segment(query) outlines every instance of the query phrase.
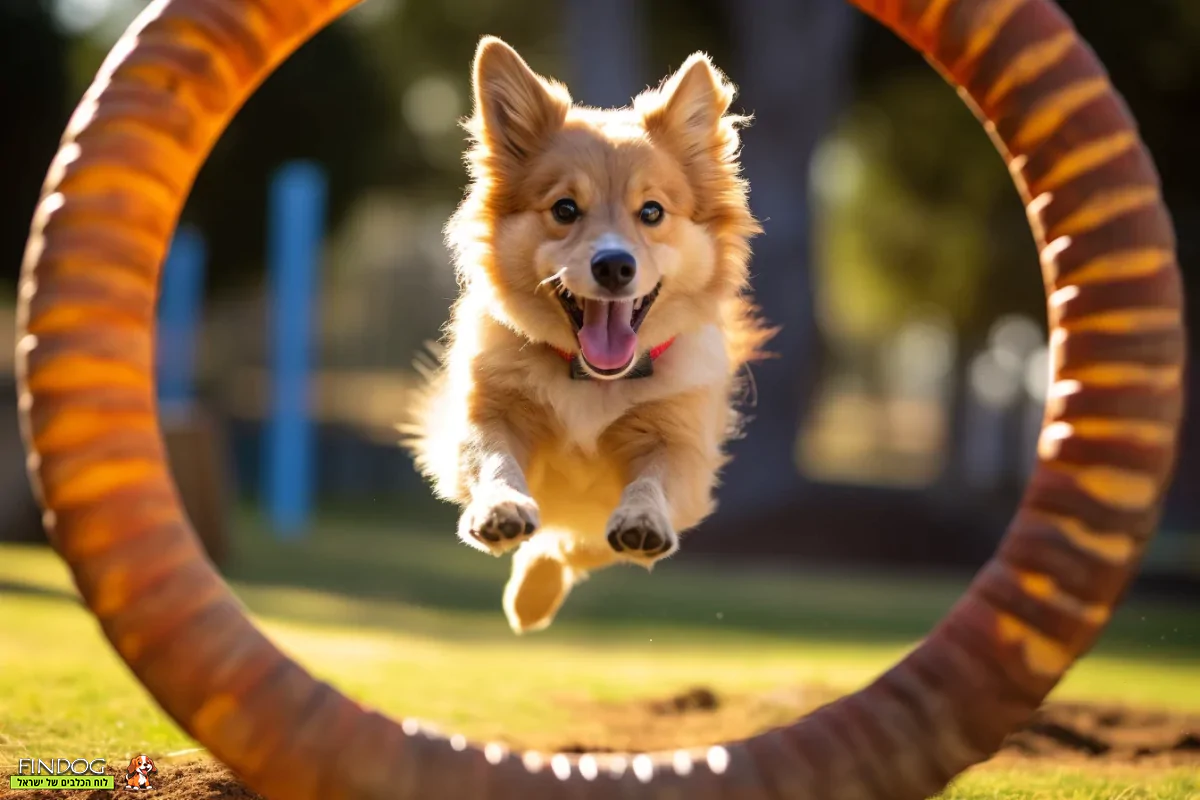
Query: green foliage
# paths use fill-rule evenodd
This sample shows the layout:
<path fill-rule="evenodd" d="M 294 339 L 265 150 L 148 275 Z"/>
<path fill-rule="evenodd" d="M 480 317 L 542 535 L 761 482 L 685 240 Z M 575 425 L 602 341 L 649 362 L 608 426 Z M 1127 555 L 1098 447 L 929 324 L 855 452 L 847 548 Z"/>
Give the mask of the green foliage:
<path fill-rule="evenodd" d="M 499 34 L 514 43 L 538 70 L 567 76 L 560 5 L 496 0 L 448 0 L 439 4 L 407 0 L 366 0 L 362 7 L 311 43 L 269 80 L 239 116 L 202 173 L 185 216 L 202 225 L 213 241 L 213 280 L 220 285 L 254 277 L 261 269 L 265 191 L 270 174 L 286 158 L 320 159 L 330 169 L 334 227 L 358 195 L 371 186 L 387 186 L 415 197 L 454 201 L 463 183 L 461 130 L 441 119 L 430 125 L 428 100 L 442 98 L 441 115 L 460 116 L 469 112 L 469 58 L 481 33 Z M 857 191 L 824 211 L 820 236 L 827 269 L 821 276 L 847 332 L 859 336 L 893 327 L 897 316 L 919 300 L 945 305 L 970 335 L 1001 311 L 1040 311 L 1040 290 L 1024 218 L 999 159 L 969 113 L 923 62 L 878 25 L 866 24 L 859 49 L 853 98 L 834 139 L 863 161 Z M 1200 214 L 1200 161 L 1192 157 L 1194 131 L 1200 123 L 1200 12 L 1190 0 L 1163 0 L 1131 8 L 1114 0 L 1062 0 L 1062 4 L 1103 59 L 1140 121 L 1146 139 L 1164 172 L 1164 188 L 1180 229 L 1184 265 L 1191 263 L 1200 245 L 1190 222 Z M 0 2 L 0 98 L 7 118 L 21 121 L 0 131 L 0 265 L 11 286 L 39 185 L 69 110 L 99 65 L 123 19 L 110 20 L 103 30 L 68 40 L 53 25 L 40 0 Z M 732 70 L 730 15 L 737 10 L 718 0 L 657 3 L 645 6 L 646 83 L 652 83 L 694 49 L 704 48 Z"/>
<path fill-rule="evenodd" d="M 891 331 L 916 303 L 935 303 L 950 312 L 967 341 L 978 341 L 992 320 L 1006 312 L 1042 315 L 1042 290 L 1035 253 L 1023 211 L 1004 166 L 976 120 L 956 96 L 924 62 L 879 25 L 867 25 L 857 65 L 856 95 L 826 150 L 830 166 L 851 169 L 846 175 L 830 169 L 832 189 L 824 198 L 817 229 L 820 250 L 819 277 L 835 333 L 852 339 L 869 340 Z M 1186 281 L 1194 283 L 1197 272 L 1189 266 L 1200 253 L 1200 240 L 1192 223 L 1200 214 L 1200 160 L 1193 158 L 1195 133 L 1200 122 L 1200 7 L 1186 0 L 1164 0 L 1135 7 L 1094 0 L 1062 0 L 1063 7 L 1106 65 L 1118 90 L 1125 95 L 1163 175 L 1164 193 L 1176 220 Z"/>
<path fill-rule="evenodd" d="M 357 31 L 347 22 L 338 22 L 318 35 L 279 68 L 247 102 L 204 165 L 184 213 L 184 219 L 199 226 L 208 239 L 210 252 L 209 285 L 232 286 L 259 276 L 266 244 L 267 198 L 272 173 L 284 162 L 295 159 L 313 160 L 321 164 L 329 176 L 329 224 L 335 232 L 356 200 L 371 186 L 403 184 L 422 178 L 428 170 L 421 159 L 411 157 L 414 147 L 411 133 L 397 124 L 395 103 L 380 65 L 365 51 Z"/>
<path fill-rule="evenodd" d="M 393 121 L 397 131 L 403 131 L 410 158 L 423 160 L 429 170 L 422 184 L 402 183 L 397 187 L 408 193 L 424 194 L 456 203 L 466 178 L 461 159 L 465 141 L 462 129 L 451 123 L 471 113 L 470 64 L 479 39 L 484 34 L 500 35 L 518 49 L 536 71 L 553 75 L 562 73 L 561 53 L 556 38 L 559 24 L 556 6 L 531 3 L 506 4 L 497 0 L 449 0 L 437 3 L 395 0 L 372 0 L 356 13 L 369 16 L 371 2 L 380 6 L 378 20 L 361 24 L 361 39 L 386 81 L 389 93 L 397 101 L 400 112 Z M 443 94 L 439 103 L 431 102 Z"/>
<path fill-rule="evenodd" d="M 856 94 L 815 164 L 815 183 L 821 202 L 817 226 L 819 279 L 828 306 L 826 319 L 835 334 L 864 342 L 892 333 L 915 307 L 929 303 L 946 310 L 967 341 L 978 341 L 995 318 L 1006 311 L 1040 314 L 1041 287 L 1036 268 L 1036 254 L 1021 205 L 1004 165 L 975 117 L 936 73 L 888 32 L 874 25 L 864 35 Z"/>
<path fill-rule="evenodd" d="M 1200 5 L 1190 0 L 1157 0 L 1131 5 L 1106 0 L 1061 0 L 1061 5 L 1103 61 L 1117 90 L 1124 96 L 1138 123 L 1143 137 L 1161 173 L 1164 196 L 1173 214 L 1179 238 L 1180 261 L 1186 282 L 1193 292 L 1200 273 L 1194 266 L 1200 253 L 1200 160 L 1195 157 L 1197 132 L 1200 128 Z"/>
<path fill-rule="evenodd" d="M 974 152 L 988 146 L 970 115 L 943 86 L 919 74 L 896 77 L 849 110 L 838 131 L 827 142 L 815 166 L 816 184 L 824 202 L 818 223 L 822 290 L 828 292 L 829 318 L 841 334 L 856 338 L 875 338 L 895 330 L 914 307 L 928 302 L 949 310 L 961 326 L 978 315 L 982 277 L 988 267 L 986 211 L 1004 186 L 995 178 L 999 167 Z"/>

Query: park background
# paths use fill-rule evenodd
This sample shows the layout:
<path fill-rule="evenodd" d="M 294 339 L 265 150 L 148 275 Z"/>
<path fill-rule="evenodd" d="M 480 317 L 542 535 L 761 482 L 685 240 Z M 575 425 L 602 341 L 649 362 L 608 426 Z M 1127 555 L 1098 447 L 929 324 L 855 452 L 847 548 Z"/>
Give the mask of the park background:
<path fill-rule="evenodd" d="M 756 366 L 754 418 L 719 491 L 719 509 L 655 575 L 599 575 L 572 598 L 544 645 L 578 661 L 582 640 L 628 628 L 639 641 L 670 630 L 695 640 L 725 636 L 767 654 L 750 683 L 779 683 L 766 640 L 798 630 L 823 644 L 814 664 L 851 640 L 878 647 L 858 671 L 816 671 L 846 689 L 922 634 L 997 544 L 1032 466 L 1047 379 L 1043 290 L 1028 224 L 1007 172 L 976 119 L 926 63 L 888 32 L 839 0 L 563 0 L 368 0 L 289 59 L 248 103 L 204 167 L 182 218 L 185 238 L 165 277 L 187 309 L 187 276 L 198 276 L 203 299 L 193 337 L 163 363 L 167 438 L 190 511 L 216 560 L 256 612 L 302 624 L 377 625 L 433 638 L 437 663 L 471 644 L 502 662 L 513 657 L 498 606 L 505 567 L 453 545 L 454 510 L 435 502 L 397 442 L 395 427 L 422 343 L 436 338 L 456 288 L 440 229 L 463 193 L 461 118 L 469 112 L 469 62 L 480 34 L 492 33 L 512 43 L 537 71 L 566 80 L 577 102 L 619 106 L 702 48 L 741 87 L 735 108 L 756 115 L 744 138 L 744 163 L 765 235 L 755 242 L 753 289 L 768 318 L 784 326 L 773 347 L 780 357 Z M 117 36 L 145 4 L 137 0 L 2 0 L 0 15 L 0 543 L 0 591 L 0 603 L 72 591 L 48 554 L 25 476 L 11 375 L 15 286 L 34 203 L 66 120 Z M 1191 0 L 1063 0 L 1061 4 L 1108 67 L 1160 168 L 1190 297 L 1195 296 L 1200 228 L 1200 161 L 1194 154 L 1200 111 L 1200 6 Z M 1100 652 L 1137 652 L 1191 688 L 1133 687 L 1118 693 L 1120 670 L 1094 682 L 1097 697 L 1200 706 L 1200 380 L 1193 370 L 1177 477 L 1133 599 L 1155 612 L 1117 619 Z M 315 253 L 319 271 L 310 312 L 312 372 L 299 396 L 312 427 L 311 506 L 272 494 L 276 278 L 304 268 L 278 255 L 278 177 L 299 163 L 315 167 L 325 188 Z M 688 680 L 738 683 L 739 659 L 707 655 L 659 687 L 667 693 Z M 455 684 L 434 710 L 468 725 Z M 350 688 L 374 692 L 384 681 L 364 677 Z M 324 650 L 295 645 L 320 664 Z M 429 706 L 414 692 L 395 702 Z M 24 675 L 12 657 L 0 667 Z M 160 731 L 147 741 L 176 741 Z"/>

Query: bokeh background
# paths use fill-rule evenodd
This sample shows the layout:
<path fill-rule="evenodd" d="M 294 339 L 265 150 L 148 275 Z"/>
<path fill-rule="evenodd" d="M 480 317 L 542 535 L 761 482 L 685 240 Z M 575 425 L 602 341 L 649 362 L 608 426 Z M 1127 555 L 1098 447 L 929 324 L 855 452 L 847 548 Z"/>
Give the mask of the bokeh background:
<path fill-rule="evenodd" d="M 270 477 L 264 440 L 273 407 L 267 268 L 270 184 L 280 167 L 299 159 L 318 165 L 329 186 L 305 403 L 316 432 L 312 483 L 317 515 L 328 509 L 403 525 L 414 515 L 452 522 L 453 509 L 436 505 L 396 442 L 395 424 L 422 344 L 436 337 L 456 288 L 440 231 L 464 188 L 460 120 L 469 110 L 468 64 L 482 32 L 506 37 L 538 70 L 567 80 L 578 101 L 613 106 L 657 81 L 696 49 L 706 49 L 742 88 L 736 106 L 757 116 L 745 137 L 745 164 L 766 233 L 756 244 L 753 287 L 769 319 L 784 326 L 773 347 L 780 357 L 755 368 L 755 417 L 720 490 L 720 511 L 689 539 L 682 558 L 771 559 L 971 570 L 994 548 L 1031 468 L 1047 377 L 1042 287 L 1024 214 L 1001 161 L 972 115 L 931 69 L 888 32 L 837 0 L 600 1 L 369 0 L 303 48 L 252 98 L 206 164 L 184 214 L 184 225 L 207 251 L 192 400 L 168 431 L 175 465 L 194 516 L 220 559 L 237 557 L 237 510 L 261 509 Z M 0 298 L 0 361 L 10 383 L 13 298 L 24 242 L 39 186 L 66 120 L 108 49 L 144 3 L 139 0 L 6 0 L 0 6 Z M 1200 6 L 1190 0 L 1147 0 L 1134 8 L 1116 0 L 1065 0 L 1062 4 L 1101 56 L 1138 119 L 1157 162 L 1179 233 L 1181 261 L 1190 288 L 1200 240 L 1200 164 L 1194 146 L 1200 108 Z M 1193 590 L 1200 579 L 1200 425 L 1186 430 L 1178 476 L 1143 581 Z M 0 537 L 36 541 L 42 534 L 25 480 L 11 389 L 0 400 Z"/>
<path fill-rule="evenodd" d="M 744 736 L 783 722 L 869 680 L 913 645 L 948 608 L 999 541 L 1033 464 L 1047 376 L 1043 293 L 1032 236 L 1006 170 L 977 121 L 931 68 L 889 33 L 840 0 L 368 0 L 285 63 L 242 110 L 200 174 L 163 280 L 169 314 L 159 332 L 162 427 L 185 504 L 212 557 L 267 635 L 321 678 L 389 714 L 434 718 L 470 736 L 550 749 L 667 747 Z M 753 205 L 767 232 L 756 241 L 752 284 L 768 318 L 783 328 L 773 347 L 779 357 L 754 367 L 753 419 L 725 475 L 718 512 L 652 573 L 613 568 L 576 588 L 552 629 L 535 637 L 513 637 L 499 608 L 508 563 L 464 548 L 453 536 L 456 508 L 436 502 L 397 443 L 396 427 L 420 348 L 438 335 L 456 288 L 440 230 L 464 191 L 462 117 L 469 112 L 469 61 L 483 33 L 505 37 L 540 71 L 566 80 L 580 102 L 619 106 L 702 48 L 742 87 L 735 109 L 756 115 L 743 140 Z M 19 757 L 164 754 L 195 744 L 156 707 L 113 653 L 45 539 L 25 475 L 12 372 L 15 291 L 24 244 L 41 183 L 69 115 L 119 33 L 146 4 L 141 0 L 0 0 L 0 766 Z M 1040 718 L 1005 750 L 1016 757 L 1085 758 L 1072 773 L 1037 773 L 1020 760 L 1006 778 L 970 780 L 946 798 L 1040 797 L 1195 800 L 1200 781 L 1200 377 L 1193 371 L 1179 466 L 1162 525 L 1130 599 Z M 1181 265 L 1194 298 L 1200 242 L 1200 4 L 1193 0 L 1061 0 L 1129 102 L 1158 165 L 1179 234 Z M 278 287 L 302 288 L 308 262 L 319 268 L 303 335 L 276 331 Z M 279 175 L 314 175 L 328 190 L 312 221 L 277 204 Z M 1093 769 L 1098 756 L 1130 766 L 1161 757 L 1182 772 L 1115 777 Z M 280 343 L 307 357 L 312 371 L 279 388 Z M 163 797 L 221 796 L 216 777 L 201 772 L 199 793 Z M 301 409 L 300 426 L 279 428 L 287 405 Z M 198 286 L 190 324 L 189 281 Z"/>

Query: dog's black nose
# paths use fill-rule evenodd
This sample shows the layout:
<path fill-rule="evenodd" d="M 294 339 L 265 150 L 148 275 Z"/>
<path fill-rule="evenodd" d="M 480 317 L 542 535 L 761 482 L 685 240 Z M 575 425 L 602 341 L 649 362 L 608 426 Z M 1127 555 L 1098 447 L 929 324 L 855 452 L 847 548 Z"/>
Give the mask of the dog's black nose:
<path fill-rule="evenodd" d="M 602 250 L 594 255 L 591 262 L 592 273 L 598 284 L 612 292 L 616 292 L 630 284 L 636 274 L 636 262 L 633 255 L 623 250 Z"/>

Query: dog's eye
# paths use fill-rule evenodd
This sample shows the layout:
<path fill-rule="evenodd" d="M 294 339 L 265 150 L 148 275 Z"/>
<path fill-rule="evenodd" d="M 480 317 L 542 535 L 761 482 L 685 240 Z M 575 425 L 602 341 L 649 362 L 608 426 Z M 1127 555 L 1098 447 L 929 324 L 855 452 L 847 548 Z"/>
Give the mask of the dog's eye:
<path fill-rule="evenodd" d="M 557 201 L 552 207 L 551 211 L 556 221 L 565 224 L 570 224 L 576 221 L 580 217 L 580 212 L 575 202 L 572 199 L 564 198 Z"/>
<path fill-rule="evenodd" d="M 663 219 L 665 212 L 661 204 L 655 201 L 649 201 L 644 204 L 639 213 L 639 217 L 642 223 L 649 226 L 654 226 L 659 224 Z"/>

